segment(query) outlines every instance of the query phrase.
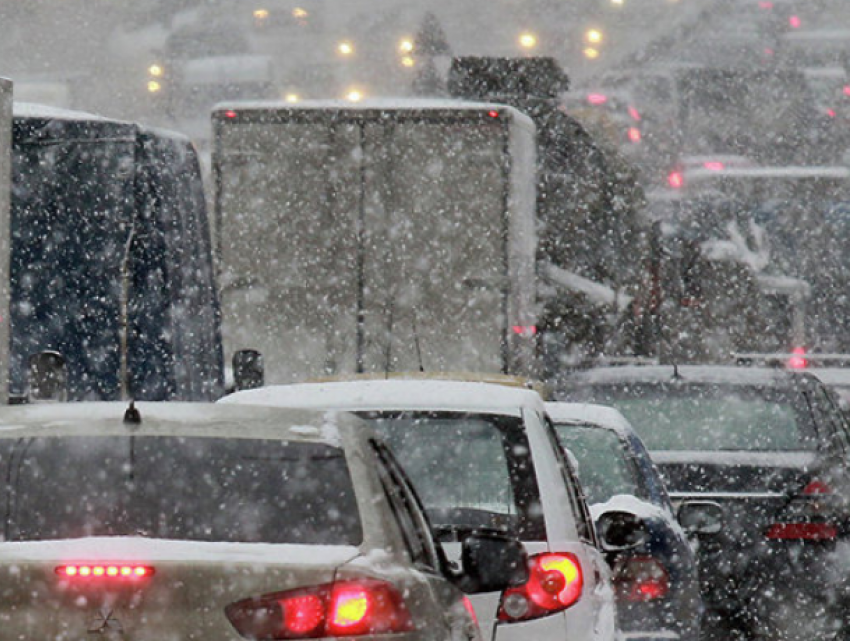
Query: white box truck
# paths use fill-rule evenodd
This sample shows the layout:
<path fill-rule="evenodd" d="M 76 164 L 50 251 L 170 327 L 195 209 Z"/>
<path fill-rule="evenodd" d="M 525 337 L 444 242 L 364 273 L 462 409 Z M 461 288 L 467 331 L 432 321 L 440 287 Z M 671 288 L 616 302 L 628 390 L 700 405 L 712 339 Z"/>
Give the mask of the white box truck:
<path fill-rule="evenodd" d="M 261 352 L 268 384 L 316 377 L 405 371 L 534 374 L 535 352 L 535 128 L 521 112 L 502 105 L 433 100 L 395 100 L 369 103 L 250 103 L 221 105 L 213 111 L 216 230 L 226 360 L 242 349 Z"/>

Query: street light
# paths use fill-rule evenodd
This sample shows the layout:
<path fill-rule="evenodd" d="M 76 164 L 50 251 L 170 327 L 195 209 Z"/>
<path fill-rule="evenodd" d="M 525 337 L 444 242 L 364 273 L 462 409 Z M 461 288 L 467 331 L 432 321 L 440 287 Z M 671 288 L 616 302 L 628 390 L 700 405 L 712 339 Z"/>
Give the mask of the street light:
<path fill-rule="evenodd" d="M 149 75 L 155 78 L 163 77 L 164 71 L 162 66 L 158 64 L 151 64 L 148 69 Z"/>
<path fill-rule="evenodd" d="M 603 39 L 603 35 L 601 31 L 592 27 L 591 29 L 588 29 L 585 35 L 586 42 L 593 44 L 600 44 Z"/>
<path fill-rule="evenodd" d="M 530 32 L 525 32 L 519 35 L 518 41 L 520 46 L 524 49 L 531 49 L 537 46 L 538 41 L 536 35 Z"/>
<path fill-rule="evenodd" d="M 411 54 L 414 48 L 414 43 L 412 39 L 408 38 L 404 38 L 400 40 L 398 47 L 400 53 L 405 54 Z"/>
<path fill-rule="evenodd" d="M 341 56 L 346 57 L 351 56 L 354 52 L 354 48 L 353 44 L 349 41 L 341 41 L 337 46 L 337 51 Z"/>

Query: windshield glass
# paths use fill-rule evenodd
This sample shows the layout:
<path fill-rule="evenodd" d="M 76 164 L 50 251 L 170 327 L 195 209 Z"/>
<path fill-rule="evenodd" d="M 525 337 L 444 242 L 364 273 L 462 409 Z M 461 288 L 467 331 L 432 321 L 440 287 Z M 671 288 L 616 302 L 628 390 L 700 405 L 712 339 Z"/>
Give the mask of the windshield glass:
<path fill-rule="evenodd" d="M 604 503 L 614 495 L 626 494 L 644 498 L 645 493 L 638 483 L 632 461 L 628 456 L 628 451 L 616 432 L 592 426 L 576 424 L 556 424 L 556 432 L 562 445 L 572 453 L 578 462 L 578 473 L 589 504 Z"/>
<path fill-rule="evenodd" d="M 671 386 L 645 386 L 637 384 L 625 387 L 608 387 L 593 391 L 594 400 L 614 406 L 624 414 L 643 440 L 649 450 L 742 451 L 807 451 L 817 449 L 817 441 L 813 426 L 808 418 L 795 407 L 792 397 L 768 391 L 741 389 L 719 386 L 696 386 L 675 388 Z"/>
<path fill-rule="evenodd" d="M 524 540 L 542 540 L 546 536 L 536 480 L 528 442 L 520 418 L 442 413 L 416 413 L 412 414 L 370 414 L 378 430 L 393 450 L 413 482 L 433 522 L 438 526 L 466 526 L 495 528 L 509 532 Z"/>
<path fill-rule="evenodd" d="M 138 536 L 197 541 L 358 545 L 363 537 L 352 484 L 343 452 L 333 446 L 272 440 L 128 436 L 64 436 L 0 441 L 0 475 L 7 480 L 3 538 L 7 541 L 31 541 L 103 536 Z"/>

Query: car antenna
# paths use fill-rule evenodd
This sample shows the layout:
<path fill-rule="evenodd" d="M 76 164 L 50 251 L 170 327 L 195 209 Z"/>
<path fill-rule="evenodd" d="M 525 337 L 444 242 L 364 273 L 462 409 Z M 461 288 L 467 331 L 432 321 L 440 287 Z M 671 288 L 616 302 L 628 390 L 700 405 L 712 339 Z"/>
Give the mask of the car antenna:
<path fill-rule="evenodd" d="M 420 342 L 418 333 L 416 321 L 416 314 L 414 310 L 412 321 L 412 326 L 414 337 L 414 341 L 419 367 L 419 372 L 424 373 L 424 369 L 422 356 Z"/>
<path fill-rule="evenodd" d="M 393 337 L 394 313 L 395 296 L 391 296 L 389 303 L 389 314 L 387 331 L 388 335 L 387 345 L 385 355 L 385 378 L 388 379 L 390 374 L 392 357 Z"/>
<path fill-rule="evenodd" d="M 142 419 L 141 415 L 139 411 L 135 406 L 134 401 L 131 400 L 129 406 L 125 412 L 123 420 L 124 424 L 128 426 L 128 427 L 141 425 Z"/>

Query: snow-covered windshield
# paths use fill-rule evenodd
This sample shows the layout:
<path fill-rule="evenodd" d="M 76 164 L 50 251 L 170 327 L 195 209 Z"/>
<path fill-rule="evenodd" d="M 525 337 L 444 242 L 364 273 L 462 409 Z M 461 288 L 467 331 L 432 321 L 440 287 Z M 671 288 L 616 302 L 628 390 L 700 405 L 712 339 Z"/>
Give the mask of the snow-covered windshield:
<path fill-rule="evenodd" d="M 31 541 L 102 536 L 133 536 L 196 541 L 266 543 L 333 544 L 359 545 L 362 540 L 361 522 L 344 453 L 333 446 L 272 440 L 127 436 L 70 436 L 46 438 L 4 439 L 0 442 L 0 473 L 7 481 L 4 493 L 5 513 L 3 539 L 7 541 Z"/>

